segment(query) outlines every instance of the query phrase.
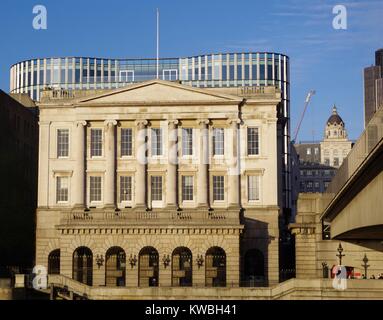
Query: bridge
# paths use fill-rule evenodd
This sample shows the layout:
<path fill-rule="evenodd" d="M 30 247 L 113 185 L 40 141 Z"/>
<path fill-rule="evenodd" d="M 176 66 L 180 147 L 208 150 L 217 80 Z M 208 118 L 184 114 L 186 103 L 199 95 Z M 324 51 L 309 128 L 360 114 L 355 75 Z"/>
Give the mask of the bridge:
<path fill-rule="evenodd" d="M 363 133 L 357 141 L 326 191 L 326 197 L 329 201 L 327 206 L 320 217 L 325 227 L 327 224 L 330 228 L 331 239 L 344 240 L 383 240 L 383 123 L 383 108 L 376 112 Z"/>

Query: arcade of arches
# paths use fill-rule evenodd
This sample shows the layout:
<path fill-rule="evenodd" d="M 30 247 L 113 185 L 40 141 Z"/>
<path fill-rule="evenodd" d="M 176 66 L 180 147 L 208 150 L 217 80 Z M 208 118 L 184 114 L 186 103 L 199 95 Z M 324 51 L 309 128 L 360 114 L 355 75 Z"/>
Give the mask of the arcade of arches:
<path fill-rule="evenodd" d="M 207 250 L 204 256 L 193 257 L 192 251 L 186 247 L 178 247 L 173 250 L 171 257 L 167 260 L 165 256 L 160 259 L 159 253 L 155 248 L 150 246 L 142 248 L 138 254 L 138 258 L 132 253 L 128 259 L 126 252 L 120 247 L 116 246 L 108 249 L 105 254 L 105 286 L 110 287 L 121 287 L 126 286 L 126 273 L 137 268 L 138 275 L 138 287 L 154 287 L 159 286 L 159 273 L 160 263 L 165 264 L 171 271 L 171 286 L 176 287 L 193 286 L 193 260 L 198 259 L 198 268 L 204 268 L 205 282 L 205 287 L 223 287 L 227 286 L 227 265 L 227 256 L 225 250 L 219 247 L 212 247 Z M 93 276 L 94 272 L 97 267 L 92 250 L 84 246 L 81 246 L 74 250 L 72 258 L 72 278 L 82 283 L 89 285 L 93 285 Z M 260 250 L 254 249 L 249 249 L 244 256 L 244 273 L 242 277 L 242 284 L 245 280 L 245 286 L 252 283 L 247 281 L 265 277 L 264 258 L 263 254 Z M 48 274 L 60 274 L 60 249 L 55 249 L 49 253 L 48 260 Z"/>

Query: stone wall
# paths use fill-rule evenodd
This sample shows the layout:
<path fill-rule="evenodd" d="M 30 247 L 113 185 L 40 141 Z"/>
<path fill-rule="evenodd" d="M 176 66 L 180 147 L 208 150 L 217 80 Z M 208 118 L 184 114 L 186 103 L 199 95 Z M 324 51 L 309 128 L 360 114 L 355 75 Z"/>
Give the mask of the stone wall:
<path fill-rule="evenodd" d="M 354 240 L 323 240 L 322 231 L 323 227 L 321 221 L 320 216 L 328 202 L 326 194 L 313 193 L 309 194 L 300 194 L 298 204 L 298 213 L 296 219 L 296 223 L 290 224 L 290 228 L 295 235 L 296 239 L 296 278 L 319 278 L 323 277 L 323 272 L 322 263 L 326 263 L 329 268 L 339 263 L 339 258 L 337 257 L 339 244 L 342 245 L 344 257 L 342 259 L 342 265 L 353 267 L 355 271 L 365 274 L 363 263 L 363 259 L 366 254 L 368 261 L 367 277 L 374 275 L 383 274 L 383 245 L 381 241 L 371 240 L 358 241 Z"/>

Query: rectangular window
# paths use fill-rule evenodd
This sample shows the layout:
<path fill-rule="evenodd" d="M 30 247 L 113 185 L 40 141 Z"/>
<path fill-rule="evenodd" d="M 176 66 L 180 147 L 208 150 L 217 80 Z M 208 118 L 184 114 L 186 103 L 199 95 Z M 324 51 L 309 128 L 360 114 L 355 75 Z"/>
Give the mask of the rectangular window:
<path fill-rule="evenodd" d="M 102 129 L 91 129 L 91 157 L 98 156 L 102 156 Z"/>
<path fill-rule="evenodd" d="M 213 200 L 216 201 L 220 201 L 224 200 L 224 176 L 213 176 Z"/>
<path fill-rule="evenodd" d="M 120 179 L 120 200 L 121 202 L 126 201 L 131 201 L 132 199 L 132 177 L 130 176 L 121 176 Z"/>
<path fill-rule="evenodd" d="M 213 155 L 224 155 L 224 129 L 222 128 L 214 128 L 213 131 Z"/>
<path fill-rule="evenodd" d="M 132 154 L 132 129 L 128 128 L 124 128 L 122 129 L 121 130 L 121 156 L 131 156 Z"/>
<path fill-rule="evenodd" d="M 336 167 L 339 166 L 339 158 L 335 157 L 334 157 L 333 161 L 333 165 Z"/>
<path fill-rule="evenodd" d="M 57 177 L 56 192 L 56 201 L 59 202 L 67 202 L 68 200 L 68 189 L 69 181 L 68 177 Z"/>
<path fill-rule="evenodd" d="M 256 175 L 252 176 L 248 176 L 248 201 L 258 201 L 260 198 L 260 176 L 254 176 Z"/>
<path fill-rule="evenodd" d="M 185 155 L 192 155 L 193 153 L 193 129 L 191 128 L 183 128 L 182 131 L 182 154 Z"/>
<path fill-rule="evenodd" d="M 151 176 L 151 200 L 154 201 L 162 201 L 162 176 Z"/>
<path fill-rule="evenodd" d="M 247 137 L 248 151 L 248 155 L 258 155 L 259 153 L 259 128 L 253 128 L 248 128 L 247 131 Z"/>
<path fill-rule="evenodd" d="M 193 176 L 182 176 L 182 200 L 185 201 L 192 201 L 193 199 Z"/>
<path fill-rule="evenodd" d="M 173 81 L 177 80 L 178 76 L 178 71 L 175 69 L 164 69 L 163 72 L 163 80 Z"/>
<path fill-rule="evenodd" d="M 91 176 L 90 179 L 90 202 L 99 201 L 101 201 L 101 177 L 99 176 Z"/>
<path fill-rule="evenodd" d="M 311 148 L 307 148 L 307 149 L 306 152 L 307 150 L 307 155 L 311 155 Z"/>
<path fill-rule="evenodd" d="M 68 157 L 69 153 L 69 130 L 67 129 L 58 129 L 57 132 L 57 157 Z"/>
<path fill-rule="evenodd" d="M 152 156 L 157 156 L 162 155 L 163 150 L 162 149 L 162 129 L 160 128 L 152 128 L 151 131 L 151 152 Z"/>

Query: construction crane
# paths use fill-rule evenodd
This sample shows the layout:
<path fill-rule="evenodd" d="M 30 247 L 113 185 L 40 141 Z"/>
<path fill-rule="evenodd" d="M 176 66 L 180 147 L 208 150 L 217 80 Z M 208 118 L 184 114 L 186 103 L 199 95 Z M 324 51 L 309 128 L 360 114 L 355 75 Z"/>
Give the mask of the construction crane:
<path fill-rule="evenodd" d="M 300 120 L 294 132 L 294 138 L 292 141 L 293 145 L 294 144 L 297 138 L 302 122 L 306 111 L 312 97 L 316 92 L 315 90 L 310 90 L 308 93 L 306 98 L 303 112 L 300 118 Z"/>

